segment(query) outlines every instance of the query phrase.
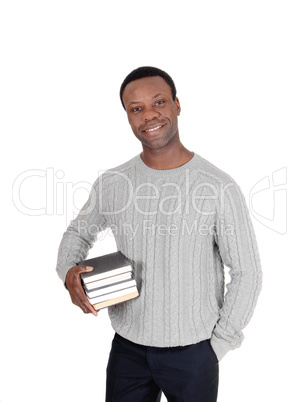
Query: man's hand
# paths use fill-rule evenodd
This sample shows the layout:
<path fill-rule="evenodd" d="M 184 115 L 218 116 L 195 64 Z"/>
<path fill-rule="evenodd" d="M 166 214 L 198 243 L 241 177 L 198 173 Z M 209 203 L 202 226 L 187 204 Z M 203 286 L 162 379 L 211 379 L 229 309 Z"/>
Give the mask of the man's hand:
<path fill-rule="evenodd" d="M 80 274 L 84 272 L 89 272 L 93 270 L 93 267 L 82 265 L 78 266 L 74 265 L 67 273 L 65 283 L 71 297 L 72 303 L 76 305 L 82 309 L 84 313 L 91 313 L 97 317 L 97 312 L 94 308 L 89 302 L 82 287 Z"/>

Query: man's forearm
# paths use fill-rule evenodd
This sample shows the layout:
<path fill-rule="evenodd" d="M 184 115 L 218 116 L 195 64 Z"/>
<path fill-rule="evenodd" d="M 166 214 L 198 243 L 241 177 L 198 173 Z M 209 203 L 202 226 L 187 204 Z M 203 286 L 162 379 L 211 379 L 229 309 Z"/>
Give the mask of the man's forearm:
<path fill-rule="evenodd" d="M 89 249 L 92 247 L 93 243 L 89 241 L 80 234 L 73 223 L 71 224 L 63 235 L 59 248 L 58 253 L 57 263 L 56 270 L 59 276 L 64 283 L 65 284 L 66 275 L 69 269 L 80 261 L 84 259 L 88 253 Z"/>
<path fill-rule="evenodd" d="M 225 355 L 228 350 L 233 349 L 239 346 L 244 338 L 242 330 L 248 323 L 254 311 L 261 288 L 262 278 L 261 263 L 257 244 L 253 226 L 249 214 L 245 199 L 238 185 L 236 183 L 227 190 L 222 202 L 223 202 L 222 209 L 223 213 L 218 216 L 216 241 L 223 262 L 230 270 L 231 281 L 227 286 L 224 303 L 220 311 L 220 316 L 216 326 L 214 329 L 211 343 L 220 360 Z M 230 226 L 231 231 L 225 231 Z"/>
<path fill-rule="evenodd" d="M 106 227 L 106 219 L 104 214 L 102 214 L 99 204 L 99 200 L 102 193 L 102 189 L 101 184 L 102 182 L 99 177 L 95 182 L 93 186 L 87 201 L 80 211 L 77 217 L 72 221 L 63 235 L 59 248 L 57 262 L 56 270 L 59 276 L 65 284 L 65 278 L 69 269 L 85 258 L 89 250 L 93 245 L 96 239 L 98 232 L 104 230 Z"/>

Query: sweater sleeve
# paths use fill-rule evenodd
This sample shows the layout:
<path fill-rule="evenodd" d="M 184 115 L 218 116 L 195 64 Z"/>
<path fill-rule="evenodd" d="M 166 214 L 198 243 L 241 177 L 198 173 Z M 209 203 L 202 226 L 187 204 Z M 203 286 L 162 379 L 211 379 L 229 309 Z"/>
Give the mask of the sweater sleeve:
<path fill-rule="evenodd" d="M 220 361 L 229 350 L 239 347 L 244 337 L 242 330 L 248 323 L 252 316 L 261 289 L 262 277 L 260 258 L 254 230 L 244 196 L 240 188 L 233 180 L 222 193 L 220 199 L 217 223 L 214 237 L 215 241 L 218 246 L 219 254 L 223 264 L 229 268 L 230 282 L 227 286 L 223 304 L 220 313 L 219 319 L 213 331 L 211 339 L 211 344 L 219 360 Z"/>
<path fill-rule="evenodd" d="M 103 190 L 102 185 L 103 181 L 101 175 L 93 185 L 87 201 L 80 211 L 77 217 L 71 221 L 67 229 L 64 233 L 61 240 L 58 251 L 57 263 L 56 270 L 58 275 L 65 285 L 65 280 L 68 270 L 82 260 L 86 258 L 89 250 L 93 245 L 97 238 L 97 234 L 107 228 L 107 221 L 105 215 L 102 211 Z"/>

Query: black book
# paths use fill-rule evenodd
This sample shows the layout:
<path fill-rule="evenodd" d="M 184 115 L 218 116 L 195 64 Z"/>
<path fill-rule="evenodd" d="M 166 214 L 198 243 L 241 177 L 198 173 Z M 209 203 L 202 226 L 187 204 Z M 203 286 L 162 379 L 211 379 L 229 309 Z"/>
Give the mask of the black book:
<path fill-rule="evenodd" d="M 131 279 L 115 283 L 89 291 L 89 289 L 88 291 L 84 285 L 84 288 L 85 292 L 88 298 L 91 299 L 95 298 L 99 296 L 107 294 L 127 288 L 129 288 L 133 286 L 136 286 L 136 282 L 135 280 L 131 278 Z"/>
<path fill-rule="evenodd" d="M 94 307 L 97 310 L 113 305 L 132 299 L 140 295 L 139 294 L 135 281 L 132 276 L 133 270 L 131 263 L 120 251 L 117 252 L 108 254 L 98 257 L 81 261 L 81 262 L 76 265 L 84 265 L 93 267 L 94 271 L 81 273 L 81 278 L 84 290 L 90 302 Z M 95 285 L 95 289 L 104 278 L 105 280 L 104 293 L 91 298 L 95 292 L 89 292 L 85 287 Z M 127 276 L 121 280 L 116 284 L 115 278 L 118 277 L 123 276 L 124 273 L 130 273 L 130 281 Z M 102 293 L 100 289 L 96 290 Z"/>
<path fill-rule="evenodd" d="M 132 271 L 130 271 L 122 274 L 110 276 L 110 277 L 84 284 L 84 287 L 86 291 L 92 291 L 99 288 L 106 286 L 115 284 L 121 282 L 126 281 L 132 278 Z"/>
<path fill-rule="evenodd" d="M 90 272 L 81 273 L 81 278 L 84 284 L 92 282 L 112 276 L 121 274 L 127 272 L 133 271 L 132 266 L 130 261 L 119 251 L 112 253 L 101 256 L 95 258 L 84 260 L 76 265 L 83 265 L 90 266 L 94 268 L 94 270 Z"/>

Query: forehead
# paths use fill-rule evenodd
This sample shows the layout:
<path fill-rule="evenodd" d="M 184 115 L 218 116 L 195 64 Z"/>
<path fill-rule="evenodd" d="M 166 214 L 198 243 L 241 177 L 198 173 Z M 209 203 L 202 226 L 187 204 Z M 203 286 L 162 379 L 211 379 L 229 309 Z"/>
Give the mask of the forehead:
<path fill-rule="evenodd" d="M 125 88 L 123 94 L 123 100 L 125 104 L 132 102 L 136 102 L 144 100 L 151 98 L 158 94 L 166 95 L 172 98 L 172 92 L 170 87 L 162 77 L 158 76 L 152 77 L 146 77 L 132 81 Z"/>

